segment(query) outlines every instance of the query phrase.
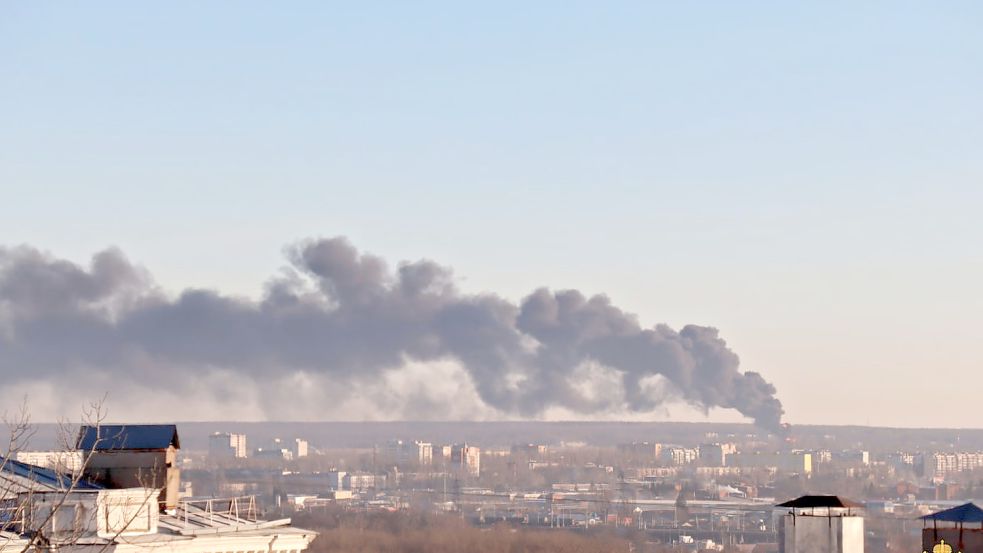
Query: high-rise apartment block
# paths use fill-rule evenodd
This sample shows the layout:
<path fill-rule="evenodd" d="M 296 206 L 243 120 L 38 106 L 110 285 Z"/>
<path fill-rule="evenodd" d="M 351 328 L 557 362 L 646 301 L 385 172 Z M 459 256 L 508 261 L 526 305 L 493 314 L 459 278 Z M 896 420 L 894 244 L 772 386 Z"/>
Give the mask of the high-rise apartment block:
<path fill-rule="evenodd" d="M 452 446 L 451 453 L 451 462 L 454 467 L 464 471 L 474 477 L 480 476 L 480 448 L 469 445 L 465 443 Z"/>
<path fill-rule="evenodd" d="M 308 442 L 305 440 L 297 437 L 294 441 L 292 454 L 295 459 L 308 456 L 309 446 Z"/>
<path fill-rule="evenodd" d="M 215 432 L 209 438 L 209 456 L 213 459 L 224 459 L 243 458 L 247 457 L 246 434 L 241 434 Z"/>
<path fill-rule="evenodd" d="M 383 451 L 384 458 L 388 462 L 403 466 L 427 466 L 433 463 L 434 448 L 432 444 L 428 442 L 417 441 L 409 442 L 401 440 L 390 440 L 386 445 Z"/>

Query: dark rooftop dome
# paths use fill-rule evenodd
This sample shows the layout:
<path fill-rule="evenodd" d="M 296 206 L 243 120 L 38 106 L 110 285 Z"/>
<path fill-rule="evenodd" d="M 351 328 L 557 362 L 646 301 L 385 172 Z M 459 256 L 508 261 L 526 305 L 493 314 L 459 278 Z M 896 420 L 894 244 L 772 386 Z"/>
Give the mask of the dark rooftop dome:
<path fill-rule="evenodd" d="M 863 508 L 862 504 L 834 495 L 806 495 L 777 505 L 780 507 L 784 507 L 800 509 L 815 508 Z"/>
<path fill-rule="evenodd" d="M 176 425 L 115 425 L 83 426 L 80 430 L 76 445 L 77 449 L 88 451 L 127 450 L 163 450 L 172 445 L 179 450 L 180 446 Z"/>

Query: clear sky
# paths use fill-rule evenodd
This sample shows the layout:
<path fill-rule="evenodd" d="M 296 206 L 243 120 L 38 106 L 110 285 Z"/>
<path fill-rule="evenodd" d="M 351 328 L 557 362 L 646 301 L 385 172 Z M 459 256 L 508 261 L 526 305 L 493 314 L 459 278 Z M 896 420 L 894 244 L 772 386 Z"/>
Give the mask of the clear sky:
<path fill-rule="evenodd" d="M 171 291 L 197 285 L 254 297 L 283 263 L 282 247 L 307 237 L 345 235 L 357 246 L 391 260 L 429 258 L 452 267 L 467 291 L 493 291 L 516 301 L 540 285 L 602 293 L 646 323 L 714 325 L 742 359 L 742 368 L 759 371 L 776 385 L 790 422 L 922 426 L 983 426 L 975 383 L 983 367 L 983 221 L 983 6 L 978 2 L 545 2 L 331 2 L 4 3 L 0 12 L 0 243 L 32 245 L 79 262 L 106 246 L 117 245 Z"/>

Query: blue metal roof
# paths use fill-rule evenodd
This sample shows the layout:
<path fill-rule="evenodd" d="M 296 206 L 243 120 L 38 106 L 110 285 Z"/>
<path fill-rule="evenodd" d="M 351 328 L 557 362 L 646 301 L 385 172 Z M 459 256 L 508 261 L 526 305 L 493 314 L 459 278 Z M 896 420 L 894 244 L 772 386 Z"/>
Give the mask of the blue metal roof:
<path fill-rule="evenodd" d="M 67 489 L 72 487 L 72 477 L 47 468 L 20 462 L 9 458 L 5 459 L 0 456 L 0 467 L 4 472 L 28 479 L 39 484 L 59 489 Z M 96 490 L 105 489 L 101 486 L 81 479 L 74 485 L 74 489 L 83 490 Z"/>
<path fill-rule="evenodd" d="M 101 425 L 97 427 L 91 426 L 83 426 L 80 430 L 76 446 L 79 450 L 90 451 L 123 450 L 159 450 L 166 449 L 173 444 L 175 448 L 180 448 L 176 425 Z"/>
<path fill-rule="evenodd" d="M 983 523 L 983 509 L 970 502 L 962 505 L 941 511 L 920 517 L 923 520 L 953 522 L 964 523 L 968 522 L 975 523 Z"/>

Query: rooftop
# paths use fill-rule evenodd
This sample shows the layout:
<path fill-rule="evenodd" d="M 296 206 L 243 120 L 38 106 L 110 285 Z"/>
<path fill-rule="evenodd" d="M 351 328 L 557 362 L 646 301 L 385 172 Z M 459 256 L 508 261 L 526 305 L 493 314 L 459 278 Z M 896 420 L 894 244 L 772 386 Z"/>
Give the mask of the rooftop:
<path fill-rule="evenodd" d="M 83 426 L 80 430 L 76 445 L 78 449 L 89 451 L 124 450 L 162 450 L 172 446 L 179 449 L 180 445 L 176 425 L 170 424 L 162 425 L 113 425 Z"/>
<path fill-rule="evenodd" d="M 862 504 L 834 495 L 805 495 L 798 498 L 778 504 L 777 506 L 798 509 L 825 508 L 840 508 L 844 509 L 863 508 Z"/>
<path fill-rule="evenodd" d="M 103 487 L 80 479 L 73 487 L 73 478 L 69 475 L 63 474 L 51 469 L 25 463 L 9 458 L 0 457 L 0 470 L 6 475 L 11 475 L 52 490 L 62 490 L 72 488 L 79 490 L 99 490 Z"/>
<path fill-rule="evenodd" d="M 922 520 L 931 521 L 938 521 L 960 523 L 979 523 L 983 524 L 983 509 L 970 502 L 948 509 L 920 517 Z"/>

